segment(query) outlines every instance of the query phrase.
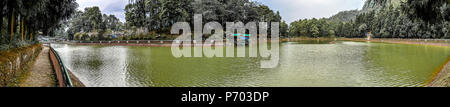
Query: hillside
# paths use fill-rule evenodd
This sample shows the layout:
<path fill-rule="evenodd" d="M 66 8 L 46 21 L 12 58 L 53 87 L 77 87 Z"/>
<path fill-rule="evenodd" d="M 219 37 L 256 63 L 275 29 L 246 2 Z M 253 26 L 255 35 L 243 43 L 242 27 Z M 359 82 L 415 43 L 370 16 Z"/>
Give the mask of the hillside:
<path fill-rule="evenodd" d="M 407 1 L 405 0 L 366 0 L 366 1 L 361 10 L 351 10 L 339 12 L 339 13 L 328 18 L 329 21 L 340 21 L 347 22 L 353 20 L 355 20 L 357 15 L 368 12 L 373 11 L 377 11 L 384 7 L 390 6 L 391 5 L 395 7 L 400 6 L 402 1 L 405 2 Z"/>
<path fill-rule="evenodd" d="M 356 19 L 356 17 L 359 13 L 359 10 L 350 10 L 348 11 L 342 11 L 337 14 L 332 16 L 329 18 L 328 19 L 329 21 L 340 22 L 338 21 L 348 22 L 352 20 Z"/>
<path fill-rule="evenodd" d="M 397 7 L 401 5 L 401 2 L 406 2 L 406 0 L 367 0 L 364 5 L 362 9 L 361 8 L 361 12 L 364 12 L 375 11 L 373 10 L 377 11 L 381 9 L 382 8 L 389 6 Z"/>

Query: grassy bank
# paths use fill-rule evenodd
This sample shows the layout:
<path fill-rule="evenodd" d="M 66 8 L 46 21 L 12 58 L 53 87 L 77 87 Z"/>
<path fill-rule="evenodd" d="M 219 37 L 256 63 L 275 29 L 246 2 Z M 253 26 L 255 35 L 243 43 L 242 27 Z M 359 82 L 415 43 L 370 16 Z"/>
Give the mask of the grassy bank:
<path fill-rule="evenodd" d="M 23 80 L 27 75 L 28 71 L 33 63 L 33 62 L 39 54 L 42 49 L 42 44 L 35 44 L 37 45 L 33 45 L 19 48 L 11 49 L 4 51 L 0 51 L 0 86 L 18 86 Z"/>

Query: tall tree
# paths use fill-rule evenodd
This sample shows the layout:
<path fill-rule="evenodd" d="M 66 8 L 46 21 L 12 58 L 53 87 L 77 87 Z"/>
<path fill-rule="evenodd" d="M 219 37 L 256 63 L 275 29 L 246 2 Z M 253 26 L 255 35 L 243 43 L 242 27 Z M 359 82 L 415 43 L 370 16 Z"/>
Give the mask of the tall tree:
<path fill-rule="evenodd" d="M 450 6 L 449 8 L 450 1 L 446 0 L 409 0 L 401 6 L 404 8 L 402 10 L 411 18 L 419 18 L 425 21 L 426 22 L 435 23 L 440 22 L 443 20 L 449 21 L 450 19 L 450 17 L 448 17 L 450 12 Z"/>
<path fill-rule="evenodd" d="M 287 23 L 284 21 L 283 20 L 280 24 L 280 28 L 279 28 L 281 36 L 283 37 L 287 37 L 288 36 L 288 32 L 289 28 L 287 27 L 289 27 Z"/>
<path fill-rule="evenodd" d="M 100 29 L 102 22 L 102 18 L 103 18 L 100 10 L 99 7 L 95 6 L 93 7 L 91 7 L 85 8 L 85 16 L 87 16 L 88 20 L 86 27 L 87 26 L 88 26 L 88 30 L 89 32 L 93 30 L 94 29 Z"/>

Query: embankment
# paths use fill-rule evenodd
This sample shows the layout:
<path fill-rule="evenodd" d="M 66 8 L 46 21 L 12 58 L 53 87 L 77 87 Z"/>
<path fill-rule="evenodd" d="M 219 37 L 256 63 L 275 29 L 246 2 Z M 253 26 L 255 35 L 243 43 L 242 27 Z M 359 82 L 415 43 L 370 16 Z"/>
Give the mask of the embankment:
<path fill-rule="evenodd" d="M 442 66 L 440 71 L 427 86 L 430 87 L 450 87 L 450 57 L 447 61 L 447 63 Z"/>
<path fill-rule="evenodd" d="M 389 43 L 406 44 L 426 45 L 433 46 L 437 46 L 450 47 L 450 40 L 440 39 L 442 40 L 436 39 L 396 39 L 376 38 L 369 40 L 364 39 L 366 38 L 337 38 L 337 40 L 355 41 L 368 42 L 372 42 Z"/>
<path fill-rule="evenodd" d="M 5 51 L 0 51 L 0 87 L 5 87 L 11 86 L 13 87 L 18 86 L 23 79 L 27 74 L 27 72 L 30 68 L 33 62 L 39 54 L 42 49 L 42 44 L 37 44 L 29 46 L 13 49 L 12 49 Z"/>
<path fill-rule="evenodd" d="M 70 83 L 68 79 L 67 81 L 67 78 L 70 79 L 71 82 L 73 87 L 85 87 L 85 85 L 74 75 L 72 73 L 70 70 L 71 69 L 66 68 L 59 58 L 59 55 L 57 55 L 57 51 L 56 53 L 53 49 L 49 49 L 48 56 L 49 54 L 49 62 L 50 62 L 53 69 L 55 75 L 54 75 L 57 81 L 58 82 L 56 86 L 63 87 L 70 86 L 69 83 Z"/>

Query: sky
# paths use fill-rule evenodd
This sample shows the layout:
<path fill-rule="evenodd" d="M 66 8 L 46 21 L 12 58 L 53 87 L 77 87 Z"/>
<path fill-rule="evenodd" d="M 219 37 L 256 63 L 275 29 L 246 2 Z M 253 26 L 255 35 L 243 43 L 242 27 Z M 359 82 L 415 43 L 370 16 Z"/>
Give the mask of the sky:
<path fill-rule="evenodd" d="M 128 4 L 128 0 L 76 0 L 76 1 L 79 5 L 78 10 L 80 10 L 84 11 L 84 8 L 89 7 L 98 6 L 103 14 L 110 14 L 114 15 L 118 18 L 123 22 L 125 22 L 125 13 L 124 9 L 127 4 Z"/>
<path fill-rule="evenodd" d="M 267 5 L 272 9 L 276 11 L 280 11 L 280 13 L 284 20 L 288 23 L 292 22 L 299 19 L 309 18 L 318 18 L 329 17 L 333 15 L 338 13 L 339 11 L 348 10 L 361 9 L 363 5 L 365 0 L 254 0 L 266 5 Z M 119 18 L 123 23 L 125 20 L 124 9 L 129 0 L 75 0 L 79 5 L 79 10 L 84 10 L 85 7 L 99 6 L 100 10 L 105 14 L 112 14 Z"/>
<path fill-rule="evenodd" d="M 308 18 L 306 19 L 315 18 L 323 18 L 323 17 L 327 18 L 332 16 L 336 14 L 341 11 L 348 10 L 360 9 L 363 7 L 365 0 L 255 0 L 257 1 L 268 6 L 275 11 L 280 11 L 280 13 L 283 19 L 284 20 L 288 23 L 301 19 L 303 19 Z"/>

